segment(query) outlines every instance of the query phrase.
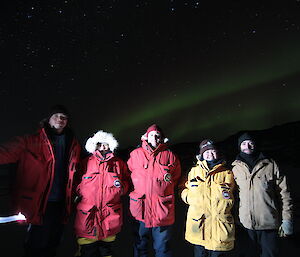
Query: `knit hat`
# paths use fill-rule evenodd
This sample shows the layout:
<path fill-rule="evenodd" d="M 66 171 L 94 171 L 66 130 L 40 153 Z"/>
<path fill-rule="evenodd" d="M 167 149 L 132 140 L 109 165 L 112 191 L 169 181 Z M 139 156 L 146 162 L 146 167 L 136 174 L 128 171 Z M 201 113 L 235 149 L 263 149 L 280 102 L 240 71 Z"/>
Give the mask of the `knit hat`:
<path fill-rule="evenodd" d="M 85 147 L 86 149 L 89 153 L 93 153 L 97 148 L 98 143 L 104 143 L 109 145 L 109 149 L 113 152 L 118 146 L 118 142 L 117 141 L 114 137 L 113 134 L 105 132 L 101 130 L 100 130 L 87 140 Z"/>
<path fill-rule="evenodd" d="M 240 147 L 241 143 L 246 140 L 250 140 L 254 142 L 254 138 L 248 133 L 246 132 L 242 134 L 238 139 L 238 147 Z"/>
<path fill-rule="evenodd" d="M 208 139 L 206 139 L 202 141 L 199 146 L 200 150 L 200 155 L 201 157 L 203 153 L 208 150 L 215 149 L 216 149 L 216 148 L 213 141 Z"/>
<path fill-rule="evenodd" d="M 49 115 L 48 117 L 50 118 L 53 114 L 60 113 L 64 114 L 65 115 L 69 118 L 70 116 L 70 114 L 66 107 L 62 105 L 58 104 L 53 106 L 52 106 L 50 110 Z"/>
<path fill-rule="evenodd" d="M 152 125 L 147 129 L 146 135 L 148 138 L 148 134 L 152 131 L 157 131 L 162 135 L 163 134 L 162 130 L 158 125 L 154 124 Z"/>
<path fill-rule="evenodd" d="M 143 140 L 147 140 L 148 138 L 148 134 L 152 131 L 156 131 L 160 133 L 164 143 L 166 143 L 168 140 L 168 138 L 165 138 L 165 136 L 161 128 L 156 124 L 151 124 L 153 125 L 149 126 L 146 132 L 142 137 L 141 139 Z"/>

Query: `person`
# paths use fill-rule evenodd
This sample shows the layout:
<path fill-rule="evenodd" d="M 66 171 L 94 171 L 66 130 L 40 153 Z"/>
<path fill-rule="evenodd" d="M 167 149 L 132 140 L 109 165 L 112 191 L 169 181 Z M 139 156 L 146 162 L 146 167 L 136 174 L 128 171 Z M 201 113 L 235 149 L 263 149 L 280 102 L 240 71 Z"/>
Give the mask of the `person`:
<path fill-rule="evenodd" d="M 56 105 L 51 108 L 48 117 L 41 122 L 41 127 L 37 133 L 16 138 L 10 142 L 0 146 L 0 164 L 17 163 L 16 175 L 13 188 L 13 205 L 16 213 L 20 212 L 25 215 L 26 221 L 29 225 L 25 242 L 25 247 L 24 256 L 36 257 L 54 256 L 62 235 L 64 225 L 67 221 L 71 213 L 71 208 L 74 184 L 76 180 L 76 171 L 79 161 L 81 148 L 72 131 L 69 125 L 69 120 L 70 116 L 68 111 L 63 105 Z"/>
<path fill-rule="evenodd" d="M 130 211 L 135 220 L 134 229 L 134 257 L 144 257 L 148 256 L 148 241 L 151 234 L 156 257 L 171 257 L 172 253 L 170 245 L 170 241 L 172 232 L 172 225 L 175 220 L 175 214 L 174 189 L 180 177 L 181 171 L 179 159 L 171 150 L 169 150 L 166 144 L 168 140 L 159 126 L 154 124 L 148 128 L 146 132 L 142 137 L 142 145 L 130 153 L 130 157 L 127 163 L 129 168 L 134 189 L 129 195 L 130 199 Z"/>
<path fill-rule="evenodd" d="M 80 201 L 77 206 L 77 211 L 74 225 L 76 234 L 78 238 L 79 252 L 77 256 L 86 257 L 96 257 L 101 256 L 108 257 L 112 257 L 112 244 L 116 238 L 116 234 L 121 231 L 122 221 L 122 209 L 121 196 L 127 192 L 129 184 L 130 176 L 125 162 L 115 156 L 114 151 L 119 144 L 112 134 L 100 130 L 87 140 L 86 145 L 86 150 L 93 155 L 84 160 L 84 173 L 81 181 L 77 188 L 77 193 L 79 197 Z"/>
<path fill-rule="evenodd" d="M 182 200 L 189 205 L 187 214 L 185 238 L 189 242 L 194 245 L 194 257 L 201 257 L 208 256 L 215 257 L 221 257 L 231 256 L 232 250 L 234 246 L 234 240 L 235 228 L 233 216 L 231 212 L 234 202 L 233 190 L 235 184 L 232 171 L 226 166 L 226 162 L 221 158 L 220 154 L 212 140 L 206 139 L 200 143 L 200 152 L 196 157 L 198 161 L 195 167 L 190 170 L 185 186 L 181 194 Z"/>
<path fill-rule="evenodd" d="M 238 210 L 239 224 L 241 225 L 240 232 L 241 237 L 243 238 L 243 232 L 250 240 L 244 243 L 248 246 L 245 255 L 252 256 L 272 257 L 279 256 L 278 237 L 278 231 L 282 237 L 293 234 L 292 211 L 292 204 L 286 176 L 282 174 L 277 164 L 274 160 L 269 158 L 257 149 L 256 143 L 252 135 L 248 133 L 243 133 L 238 139 L 238 146 L 240 151 L 232 165 L 232 169 L 238 189 L 238 193 L 239 205 Z M 245 241 L 241 240 L 242 245 Z"/>

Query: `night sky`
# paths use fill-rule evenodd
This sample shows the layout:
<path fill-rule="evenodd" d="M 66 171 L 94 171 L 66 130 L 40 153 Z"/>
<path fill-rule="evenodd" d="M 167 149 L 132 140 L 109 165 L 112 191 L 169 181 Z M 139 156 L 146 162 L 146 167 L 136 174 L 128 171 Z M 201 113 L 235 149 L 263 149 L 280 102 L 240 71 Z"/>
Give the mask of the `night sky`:
<path fill-rule="evenodd" d="M 57 103 L 65 104 L 72 113 L 72 125 L 79 139 L 84 143 L 88 136 L 100 129 L 114 133 L 122 148 L 137 145 L 146 127 L 156 122 L 163 128 L 171 143 L 195 141 L 210 137 L 216 140 L 221 140 L 232 134 L 245 129 L 263 129 L 299 119 L 300 103 L 300 0 L 258 1 L 197 1 L 161 0 L 145 1 L 105 0 L 23 1 L 7 1 L 1 5 L 0 26 L 0 99 L 1 129 L 0 142 L 5 141 L 16 135 L 33 132 L 41 119 L 45 117 L 50 106 Z"/>

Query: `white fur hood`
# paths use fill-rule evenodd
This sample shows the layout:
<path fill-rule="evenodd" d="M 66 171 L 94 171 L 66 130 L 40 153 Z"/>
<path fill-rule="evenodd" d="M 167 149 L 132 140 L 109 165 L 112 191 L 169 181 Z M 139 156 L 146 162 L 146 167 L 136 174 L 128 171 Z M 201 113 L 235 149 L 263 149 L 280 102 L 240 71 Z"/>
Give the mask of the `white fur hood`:
<path fill-rule="evenodd" d="M 114 137 L 112 133 L 105 132 L 101 130 L 96 133 L 95 133 L 93 137 L 90 137 L 87 141 L 85 146 L 86 150 L 90 153 L 92 153 L 96 150 L 98 142 L 99 143 L 104 143 L 108 144 L 111 151 L 114 152 L 114 150 L 118 147 L 118 143 L 117 141 Z"/>

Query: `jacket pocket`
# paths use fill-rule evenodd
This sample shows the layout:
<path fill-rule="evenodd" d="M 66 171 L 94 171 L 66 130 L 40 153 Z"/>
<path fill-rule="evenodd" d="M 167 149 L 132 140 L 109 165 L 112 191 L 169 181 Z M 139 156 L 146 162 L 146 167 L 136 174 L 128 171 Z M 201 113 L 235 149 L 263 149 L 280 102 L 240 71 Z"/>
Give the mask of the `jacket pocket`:
<path fill-rule="evenodd" d="M 106 237 L 108 236 L 118 234 L 116 233 L 120 232 L 122 224 L 122 205 L 120 204 L 115 204 L 113 205 L 107 205 L 106 207 L 108 215 L 104 220 L 103 222 L 105 229 L 106 227 L 106 232 L 104 233 L 107 233 Z"/>
<path fill-rule="evenodd" d="M 187 225 L 187 229 L 188 227 L 192 230 L 188 232 L 192 234 L 198 236 L 195 236 L 201 240 L 205 240 L 205 229 L 204 231 L 205 223 L 205 216 L 204 214 L 196 217 L 194 216 L 189 220 L 190 226 Z"/>
<path fill-rule="evenodd" d="M 77 210 L 74 227 L 77 233 L 78 234 L 83 235 L 81 234 L 86 234 L 90 236 L 96 236 L 96 229 L 95 225 L 96 217 L 98 211 L 96 207 L 94 206 L 79 203 L 77 206 Z"/>
<path fill-rule="evenodd" d="M 162 195 L 169 195 L 173 193 L 174 189 L 173 170 L 174 172 L 173 168 L 167 165 L 158 164 L 158 167 L 155 180 L 153 183 L 153 191 L 157 193 L 155 194 Z"/>
<path fill-rule="evenodd" d="M 117 174 L 115 173 L 109 173 L 109 171 L 106 175 L 105 184 L 105 198 L 108 203 L 114 204 L 118 204 L 121 200 L 120 198 L 122 194 L 123 190 L 123 186 L 121 180 Z"/>
<path fill-rule="evenodd" d="M 221 242 L 229 242 L 234 240 L 235 231 L 234 220 L 232 215 L 230 214 L 226 214 L 222 215 L 219 215 L 218 217 L 216 230 L 217 240 Z"/>
<path fill-rule="evenodd" d="M 161 222 L 166 221 L 164 222 L 172 221 L 174 218 L 174 195 L 170 195 L 166 196 L 158 196 L 155 213 L 158 220 Z"/>
<path fill-rule="evenodd" d="M 82 179 L 80 183 L 77 188 L 77 190 L 82 197 L 87 200 L 90 199 L 94 199 L 98 191 L 99 181 L 99 174 L 97 173 L 87 173 L 82 176 Z"/>
<path fill-rule="evenodd" d="M 225 183 L 217 183 L 215 184 L 216 188 L 215 193 L 216 193 L 216 197 L 218 213 L 225 214 L 230 214 L 234 203 L 234 198 L 232 190 L 229 184 Z"/>
<path fill-rule="evenodd" d="M 189 205 L 195 205 L 200 206 L 198 205 L 203 205 L 204 199 L 204 191 L 205 183 L 200 181 L 189 181 L 188 184 L 188 192 L 187 201 Z"/>
<path fill-rule="evenodd" d="M 144 219 L 144 211 L 145 207 L 144 204 L 145 195 L 139 194 L 133 191 L 129 194 L 130 202 L 130 211 L 132 216 L 138 219 Z"/>
<path fill-rule="evenodd" d="M 273 178 L 269 175 L 271 174 L 266 174 L 263 176 L 257 176 L 257 182 L 260 183 L 262 191 L 264 191 L 269 194 L 273 196 L 274 194 L 275 183 Z"/>

